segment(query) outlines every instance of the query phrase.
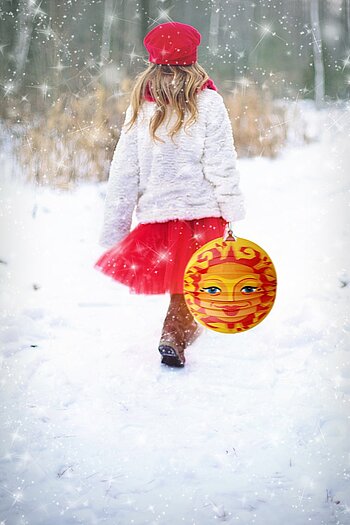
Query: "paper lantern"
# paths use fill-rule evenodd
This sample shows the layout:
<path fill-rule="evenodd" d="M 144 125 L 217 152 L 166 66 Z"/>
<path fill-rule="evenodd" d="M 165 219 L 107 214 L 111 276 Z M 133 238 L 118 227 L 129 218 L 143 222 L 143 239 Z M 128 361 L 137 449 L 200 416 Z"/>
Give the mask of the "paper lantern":
<path fill-rule="evenodd" d="M 269 313 L 274 303 L 276 295 L 277 280 L 275 268 L 268 254 L 258 245 L 249 240 L 234 236 L 229 228 L 229 236 L 218 238 L 205 244 L 194 253 L 188 263 L 184 273 L 184 297 L 187 305 L 194 318 L 200 323 L 210 329 L 224 333 L 235 333 L 245 331 L 259 324 Z"/>

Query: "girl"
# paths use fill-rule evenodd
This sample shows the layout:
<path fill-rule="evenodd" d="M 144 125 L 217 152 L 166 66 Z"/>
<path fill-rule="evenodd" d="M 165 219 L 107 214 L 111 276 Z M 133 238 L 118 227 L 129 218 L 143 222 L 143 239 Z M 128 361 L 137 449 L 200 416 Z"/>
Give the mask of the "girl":
<path fill-rule="evenodd" d="M 199 336 L 203 329 L 195 320 L 188 309 L 183 294 L 183 278 L 186 265 L 193 253 L 204 244 L 222 235 L 228 222 L 242 220 L 245 216 L 244 198 L 239 186 L 239 173 L 236 168 L 236 153 L 229 116 L 222 97 L 204 69 L 197 63 L 197 50 L 202 36 L 193 26 L 177 22 L 168 22 L 155 27 L 144 37 L 144 44 L 149 54 L 148 68 L 138 76 L 131 94 L 131 101 L 111 163 L 105 203 L 104 221 L 100 241 L 100 245 L 108 249 L 94 265 L 96 269 L 129 287 L 132 294 L 159 294 L 170 293 L 170 303 L 164 322 L 158 349 L 163 358 L 161 362 L 171 366 L 183 367 L 185 363 L 184 350 Z M 138 225 L 131 231 L 132 216 L 135 208 Z"/>

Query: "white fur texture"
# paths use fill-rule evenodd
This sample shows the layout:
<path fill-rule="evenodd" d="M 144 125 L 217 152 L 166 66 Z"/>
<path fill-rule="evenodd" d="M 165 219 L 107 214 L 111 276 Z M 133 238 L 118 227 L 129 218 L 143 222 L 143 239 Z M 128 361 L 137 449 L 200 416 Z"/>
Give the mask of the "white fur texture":
<path fill-rule="evenodd" d="M 175 110 L 170 117 L 170 122 L 165 122 L 156 130 L 156 136 L 165 141 L 153 143 L 149 131 L 149 121 L 157 107 L 156 103 L 145 101 L 137 118 L 136 124 L 128 131 L 128 123 L 132 114 L 131 105 L 127 107 L 125 120 L 121 132 L 111 163 L 105 203 L 104 218 L 100 241 L 101 246 L 109 247 L 115 244 L 130 232 L 133 212 L 136 206 L 136 216 L 138 223 L 162 222 L 174 219 L 192 220 L 207 217 L 222 217 L 228 221 L 238 221 L 245 217 L 244 197 L 239 186 L 240 176 L 236 166 L 237 153 L 235 149 L 230 119 L 222 97 L 218 92 L 206 88 L 198 94 L 198 120 L 188 128 L 182 129 L 172 139 L 166 135 L 176 120 Z"/>

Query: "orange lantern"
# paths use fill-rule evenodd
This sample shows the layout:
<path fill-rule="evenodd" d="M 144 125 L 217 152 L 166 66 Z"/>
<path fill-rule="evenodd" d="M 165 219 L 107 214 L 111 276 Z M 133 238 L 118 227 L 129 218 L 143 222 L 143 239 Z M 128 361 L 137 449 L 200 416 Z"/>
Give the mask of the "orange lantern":
<path fill-rule="evenodd" d="M 274 303 L 276 295 L 277 279 L 275 268 L 268 254 L 258 245 L 246 239 L 236 237 L 232 233 L 232 229 L 229 222 L 228 234 L 209 242 L 204 245 L 193 254 L 186 267 L 184 274 L 184 295 L 187 306 L 195 319 L 204 326 L 218 332 L 227 333 L 235 333 L 245 331 L 259 324 L 269 313 Z"/>

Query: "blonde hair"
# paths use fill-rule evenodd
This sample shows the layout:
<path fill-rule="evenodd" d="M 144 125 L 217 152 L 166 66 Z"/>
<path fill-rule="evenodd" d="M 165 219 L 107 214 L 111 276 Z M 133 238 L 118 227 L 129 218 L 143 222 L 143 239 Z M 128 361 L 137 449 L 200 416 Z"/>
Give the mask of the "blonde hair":
<path fill-rule="evenodd" d="M 164 141 L 156 136 L 155 132 L 165 119 L 169 104 L 175 111 L 177 116 L 177 120 L 169 133 L 172 140 L 174 135 L 181 129 L 183 124 L 185 129 L 197 120 L 198 112 L 196 97 L 202 86 L 209 78 L 205 70 L 196 62 L 188 66 L 178 65 L 149 64 L 146 70 L 137 75 L 134 86 L 131 93 L 130 102 L 133 112 L 131 119 L 128 123 L 130 129 L 134 124 L 136 120 L 141 106 L 145 100 L 144 96 L 148 84 L 149 90 L 157 105 L 157 109 L 151 119 L 149 125 L 150 134 L 153 140 Z M 184 122 L 185 111 L 189 111 L 189 118 Z"/>

